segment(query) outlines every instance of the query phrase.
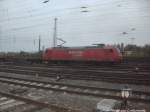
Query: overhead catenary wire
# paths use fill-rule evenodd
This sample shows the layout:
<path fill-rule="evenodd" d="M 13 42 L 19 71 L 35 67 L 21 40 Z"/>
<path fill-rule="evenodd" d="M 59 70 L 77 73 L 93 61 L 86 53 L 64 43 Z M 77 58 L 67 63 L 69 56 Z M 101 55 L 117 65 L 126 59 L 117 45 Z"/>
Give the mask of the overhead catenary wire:
<path fill-rule="evenodd" d="M 54 18 L 50 17 L 52 18 L 48 17 L 45 17 L 47 18 L 42 18 L 38 20 L 40 21 L 46 19 L 48 20 L 44 22 L 46 23 L 37 24 L 26 26 L 19 27 L 15 28 L 7 29 L 10 30 L 15 30 L 13 31 L 18 30 L 29 28 L 30 28 L 38 26 L 42 26 L 47 25 L 49 24 L 49 20 Z M 77 21 L 81 19 L 81 16 L 80 18 L 78 17 L 75 17 L 71 18 L 73 22 L 74 21 L 78 20 Z M 134 22 L 134 19 L 132 18 L 126 18 L 128 17 L 124 18 L 124 20 L 128 19 L 133 22 Z M 65 20 L 67 19 L 65 18 L 61 18 L 62 21 Z M 88 18 L 86 20 L 90 17 L 92 17 L 92 15 L 88 15 Z M 64 23 L 63 22 L 59 22 L 60 25 Z M 100 16 L 99 13 L 98 15 Z M 62 16 L 57 16 L 60 17 Z M 87 16 L 87 15 L 86 14 L 86 16 Z M 150 15 L 149 14 L 149 16 L 150 16 Z M 68 17 L 68 19 L 69 19 L 69 18 Z M 62 19 L 63 19 L 64 20 L 62 20 Z M 89 20 L 90 20 L 90 19 L 89 18 Z M 133 20 L 132 21 L 132 19 L 133 19 Z M 34 19 L 34 21 L 35 21 L 35 20 Z M 123 20 L 122 19 L 122 21 L 123 21 Z M 74 22 L 74 23 L 75 23 L 76 22 Z M 87 22 L 87 24 L 88 24 L 88 23 Z M 7 31 L 7 30 L 6 29 L 6 31 Z"/>
<path fill-rule="evenodd" d="M 12 12 L 14 8 L 16 12 L 16 10 L 20 10 L 20 8 L 21 8 L 25 9 L 23 8 L 28 9 L 29 8 L 30 9 L 31 8 L 32 10 L 33 6 L 32 4 L 33 4 L 32 2 L 31 4 L 31 0 L 30 1 L 30 3 L 27 5 L 31 6 L 29 7 L 28 8 L 26 4 L 20 5 L 19 2 L 14 1 L 12 2 L 15 2 L 16 5 L 20 7 L 15 7 L 12 9 L 11 10 Z M 42 3 L 44 2 L 39 2 L 38 7 L 38 8 L 34 9 L 33 8 L 33 12 L 35 12 L 39 11 L 43 8 L 48 8 Z M 99 0 L 95 1 L 97 2 L 93 1 L 95 2 L 93 3 L 97 5 L 91 5 L 93 6 L 100 5 L 104 6 L 110 3 L 99 3 Z M 75 6 L 67 8 L 63 8 L 59 10 L 59 11 L 67 9 L 72 9 L 84 6 L 82 5 L 77 5 L 79 6 Z M 84 5 L 85 5 L 92 6 L 85 3 Z M 39 6 L 43 6 L 41 7 L 39 8 Z M 51 2 L 52 1 L 48 2 L 51 3 Z M 36 1 L 38 0 L 34 0 Z M 50 3 L 49 5 L 51 5 Z M 54 9 L 53 11 L 55 11 Z M 22 2 L 21 1 L 21 3 L 22 3 Z M 26 12 L 26 11 L 25 10 L 25 12 Z M 24 12 L 23 11 L 23 13 L 24 13 Z"/>
<path fill-rule="evenodd" d="M 65 8 L 52 10 L 47 12 L 44 12 L 37 14 L 34 15 L 34 12 L 37 12 L 35 11 L 31 11 L 30 13 L 33 13 L 32 16 L 29 14 L 29 16 L 21 16 L 10 18 L 10 20 L 9 21 L 19 19 L 23 19 L 35 17 L 45 15 L 52 13 L 61 12 L 66 11 L 70 10 L 69 11 L 81 8 L 83 6 L 76 6 L 78 7 Z M 94 7 L 99 7 L 99 6 L 103 7 L 103 4 L 96 4 L 94 5 L 87 5 L 85 6 L 89 8 Z M 7 19 L 3 19 L 3 20 L 0 21 L 7 21 L 9 20 Z M 150 7 L 147 7 L 147 10 L 150 9 Z M 107 4 L 108 4 L 108 3 L 107 2 Z M 133 9 L 132 8 L 132 10 L 133 10 Z M 134 10 L 135 10 L 135 9 L 134 8 Z M 27 13 L 28 13 L 28 12 L 27 11 Z"/>
<path fill-rule="evenodd" d="M 25 41 L 28 42 L 32 40 L 37 40 L 39 39 L 35 36 L 29 36 L 31 37 L 27 36 L 21 37 L 19 36 L 14 38 L 18 39 L 16 40 L 17 42 L 21 41 Z M 9 36 L 1 37 L 2 42 L 3 41 L 13 41 L 13 36 L 7 35 Z M 102 35 L 106 33 L 108 32 L 105 32 L 90 32 L 91 36 L 93 34 L 98 34 Z M 70 37 L 70 35 L 68 34 L 58 34 L 59 37 L 63 37 L 61 36 L 66 37 Z M 121 35 L 121 32 L 117 31 L 114 32 L 114 31 L 108 33 L 112 33 L 117 35 Z M 85 36 L 89 34 L 87 34 L 83 32 L 84 33 L 79 33 L 83 35 L 81 36 L 84 36 L 85 34 Z M 44 38 L 42 39 L 49 40 L 49 38 L 42 37 Z M 79 34 L 74 34 L 74 36 L 77 36 Z M 11 40 L 11 38 L 12 38 L 12 39 Z"/>
<path fill-rule="evenodd" d="M 16 30 L 15 28 L 14 30 Z M 47 16 L 47 18 L 48 18 L 48 17 Z M 30 27 L 30 26 L 29 25 L 29 27 Z M 31 25 L 31 27 L 32 27 L 32 26 Z M 22 28 L 21 27 L 21 29 L 22 29 Z"/>

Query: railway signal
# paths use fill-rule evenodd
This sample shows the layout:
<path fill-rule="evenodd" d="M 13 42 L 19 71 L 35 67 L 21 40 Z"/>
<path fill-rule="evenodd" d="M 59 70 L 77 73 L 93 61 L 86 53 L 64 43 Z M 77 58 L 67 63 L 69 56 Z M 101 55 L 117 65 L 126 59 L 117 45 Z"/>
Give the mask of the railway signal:
<path fill-rule="evenodd" d="M 121 112 L 122 109 L 125 109 L 126 111 L 127 112 L 128 108 L 127 105 L 128 107 L 128 102 L 127 102 L 129 97 L 131 96 L 131 89 L 126 87 L 123 89 L 122 88 L 121 95 L 123 99 L 123 104 L 121 105 L 120 112 Z"/>

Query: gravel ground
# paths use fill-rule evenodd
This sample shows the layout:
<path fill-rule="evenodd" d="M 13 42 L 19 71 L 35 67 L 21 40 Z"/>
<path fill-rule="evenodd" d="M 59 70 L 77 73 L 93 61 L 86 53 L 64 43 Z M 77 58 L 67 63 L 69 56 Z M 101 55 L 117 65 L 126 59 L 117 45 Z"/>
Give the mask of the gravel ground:
<path fill-rule="evenodd" d="M 79 110 L 82 112 L 91 112 L 95 109 L 98 102 L 104 99 L 102 98 L 94 98 L 96 97 L 73 95 L 74 94 L 61 93 L 52 91 L 48 91 L 33 89 L 29 89 L 25 87 L 24 88 L 19 86 L 3 84 L 4 83 L 0 83 L 0 87 L 1 91 L 13 92 L 15 90 L 21 90 L 24 92 L 20 93 L 18 93 L 22 96 L 23 96 L 37 100 L 43 101 L 44 102 L 48 102 L 51 104 L 58 105 L 60 106 L 74 109 Z M 100 87 L 117 88 L 121 88 L 125 86 L 127 86 L 126 85 L 114 83 L 98 82 L 92 81 L 68 80 L 61 80 L 60 82 L 76 84 L 83 85 L 93 86 Z M 1 72 L 0 75 L 11 76 L 9 75 L 18 77 L 34 79 L 46 81 L 55 81 L 55 79 L 45 78 L 41 77 L 29 76 L 14 74 L 9 73 L 5 73 Z M 145 109 L 148 111 L 146 112 L 150 112 L 150 103 L 149 105 L 141 103 L 132 103 L 130 102 L 129 104 L 131 108 L 138 109 Z M 135 90 L 137 90 L 150 91 L 150 87 L 148 86 L 143 86 L 131 85 L 127 85 L 131 88 Z M 48 109 L 43 109 L 37 110 L 31 106 L 33 108 L 32 112 L 52 112 Z M 9 112 L 23 112 L 17 107 L 9 109 L 6 110 L 14 110 L 12 111 L 6 111 Z M 1 112 L 1 109 L 0 111 Z"/>
<path fill-rule="evenodd" d="M 17 86 L 13 85 L 9 85 L 1 83 L 0 82 L 0 86 L 1 90 L 12 93 L 11 91 L 20 89 L 27 90 L 22 93 L 19 93 L 19 95 L 29 98 L 31 98 L 35 100 L 39 100 L 45 102 L 55 105 L 59 105 L 59 106 L 68 108 L 78 110 L 83 112 L 87 111 L 85 112 L 91 112 L 96 106 L 97 102 L 98 102 L 102 99 L 100 98 L 96 98 L 84 96 L 75 95 L 64 93 L 55 92 L 51 91 L 47 91 L 34 89 L 30 89 L 24 88 Z M 6 110 L 12 110 L 13 110 L 12 107 L 11 109 L 10 108 Z M 14 110 L 17 110 L 19 109 L 17 108 L 14 109 Z M 19 111 L 15 111 L 13 112 L 17 112 Z"/>

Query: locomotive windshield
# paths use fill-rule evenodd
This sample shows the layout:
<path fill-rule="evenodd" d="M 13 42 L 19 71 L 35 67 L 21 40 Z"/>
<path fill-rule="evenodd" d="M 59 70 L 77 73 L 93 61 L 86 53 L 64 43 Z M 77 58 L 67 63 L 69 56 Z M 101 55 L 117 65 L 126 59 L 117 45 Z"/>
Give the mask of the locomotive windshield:
<path fill-rule="evenodd" d="M 46 48 L 45 53 L 48 53 L 48 49 L 47 50 Z"/>

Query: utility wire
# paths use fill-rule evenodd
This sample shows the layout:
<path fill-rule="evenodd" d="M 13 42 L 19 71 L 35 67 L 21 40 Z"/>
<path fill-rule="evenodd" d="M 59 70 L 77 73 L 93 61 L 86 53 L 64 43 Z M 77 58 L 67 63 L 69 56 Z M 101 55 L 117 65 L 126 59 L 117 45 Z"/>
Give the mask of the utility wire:
<path fill-rule="evenodd" d="M 58 12 L 68 11 L 69 9 L 69 11 L 77 9 L 81 9 L 82 11 L 82 6 L 81 5 L 79 6 L 67 8 L 57 9 L 46 12 L 39 13 L 34 15 L 34 12 L 36 11 L 30 12 L 30 14 L 33 13 L 31 17 L 31 15 L 27 16 L 21 16 L 10 18 L 9 22 L 10 21 L 16 19 L 23 19 L 35 17 L 43 15 L 45 15 Z M 100 3 L 102 4 L 88 5 L 86 5 L 87 8 L 98 7 L 100 7 L 98 6 L 104 7 L 104 4 Z M 4 20 L 0 20 L 3 21 L 8 21 L 8 19 L 2 19 Z M 109 3 L 104 3 L 107 4 Z M 28 12 L 27 11 L 27 13 L 28 13 Z"/>

